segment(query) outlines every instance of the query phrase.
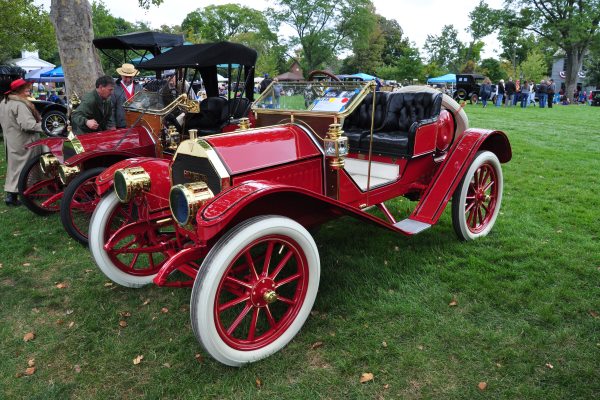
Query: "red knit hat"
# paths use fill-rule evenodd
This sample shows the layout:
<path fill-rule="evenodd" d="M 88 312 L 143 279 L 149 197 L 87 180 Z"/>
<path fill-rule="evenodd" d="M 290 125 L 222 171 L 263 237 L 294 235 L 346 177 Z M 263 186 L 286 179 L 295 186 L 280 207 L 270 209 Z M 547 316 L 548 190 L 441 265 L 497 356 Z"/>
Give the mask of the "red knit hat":
<path fill-rule="evenodd" d="M 10 90 L 4 93 L 5 95 L 15 91 L 19 88 L 29 83 L 29 82 L 21 78 L 18 79 L 10 83 Z"/>

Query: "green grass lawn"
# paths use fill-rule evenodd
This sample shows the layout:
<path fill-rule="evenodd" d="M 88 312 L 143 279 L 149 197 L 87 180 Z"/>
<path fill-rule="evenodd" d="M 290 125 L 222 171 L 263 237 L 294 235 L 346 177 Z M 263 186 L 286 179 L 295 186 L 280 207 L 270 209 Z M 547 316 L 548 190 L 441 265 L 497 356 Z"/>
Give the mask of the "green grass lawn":
<path fill-rule="evenodd" d="M 387 399 L 410 398 L 463 399 L 490 398 L 515 399 L 596 399 L 600 397 L 600 188 L 600 108 L 577 106 L 521 109 L 467 106 L 471 126 L 506 131 L 512 144 L 513 160 L 504 167 L 505 191 L 501 212 L 490 236 L 474 242 L 458 242 L 452 228 L 449 206 L 438 225 L 414 237 L 403 237 L 346 217 L 324 226 L 316 236 L 322 262 L 321 284 L 313 313 L 296 338 L 284 350 L 263 361 L 238 369 L 221 365 L 204 354 L 192 334 L 189 319 L 189 289 L 148 287 L 136 290 L 111 285 L 94 264 L 87 250 L 68 238 L 57 216 L 37 217 L 23 207 L 14 210 L 0 204 L 0 350 L 0 399 L 218 398 L 227 399 Z M 402 198 L 388 204 L 398 218 L 409 213 L 416 204 Z M 374 380 L 360 384 L 361 373 L 373 373 Z M 24 374 L 32 358 L 36 370 L 31 376 Z M 24 342 L 24 335 L 34 331 L 36 339 Z M 477 388 L 480 381 L 488 383 L 484 392 Z M 132 362 L 139 354 L 144 358 L 138 365 Z M 0 175 L 4 175 L 5 163 L 2 156 Z"/>

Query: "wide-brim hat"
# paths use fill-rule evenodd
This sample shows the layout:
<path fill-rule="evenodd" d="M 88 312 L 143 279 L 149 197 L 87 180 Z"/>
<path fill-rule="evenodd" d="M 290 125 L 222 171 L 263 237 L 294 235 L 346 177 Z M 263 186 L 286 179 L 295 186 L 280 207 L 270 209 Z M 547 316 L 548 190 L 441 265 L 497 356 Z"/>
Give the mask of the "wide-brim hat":
<path fill-rule="evenodd" d="M 116 69 L 117 73 L 122 76 L 132 77 L 137 75 L 140 73 L 139 72 L 132 64 L 128 63 L 124 63 L 121 67 Z"/>
<path fill-rule="evenodd" d="M 9 90 L 4 93 L 5 95 L 10 94 L 10 93 L 15 91 L 21 87 L 25 85 L 29 84 L 29 82 L 22 78 L 20 78 L 16 80 L 12 82 L 11 82 L 10 86 L 10 90 Z"/>

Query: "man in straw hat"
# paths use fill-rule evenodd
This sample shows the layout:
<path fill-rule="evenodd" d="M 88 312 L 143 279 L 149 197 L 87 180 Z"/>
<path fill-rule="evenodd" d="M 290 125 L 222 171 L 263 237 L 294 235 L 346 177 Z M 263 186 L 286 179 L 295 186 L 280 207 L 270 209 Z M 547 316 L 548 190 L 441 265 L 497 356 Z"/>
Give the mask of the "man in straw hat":
<path fill-rule="evenodd" d="M 114 90 L 115 84 L 113 78 L 109 76 L 102 76 L 96 80 L 95 85 L 96 89 L 84 95 L 80 104 L 73 113 L 71 120 L 74 134 L 78 134 L 87 133 L 115 128 L 115 124 L 112 104 L 110 98 Z"/>
<path fill-rule="evenodd" d="M 39 139 L 42 131 L 41 118 L 35 107 L 28 99 L 31 94 L 32 84 L 20 78 L 11 82 L 10 89 L 3 94 L 0 103 L 0 122 L 4 136 L 7 164 L 7 168 L 4 188 L 5 192 L 5 204 L 11 206 L 17 206 L 21 204 L 18 198 L 18 181 L 21 171 L 30 158 L 39 154 L 40 147 L 33 148 L 25 148 L 26 145 Z"/>
<path fill-rule="evenodd" d="M 115 89 L 111 97 L 111 101 L 113 108 L 114 118 L 117 128 L 126 128 L 125 111 L 123 107 L 124 102 L 132 98 L 136 92 L 143 90 L 142 89 L 141 85 L 135 82 L 133 78 L 140 73 L 132 64 L 124 63 L 121 67 L 116 69 L 117 73 L 120 75 L 120 79 L 116 82 Z"/>

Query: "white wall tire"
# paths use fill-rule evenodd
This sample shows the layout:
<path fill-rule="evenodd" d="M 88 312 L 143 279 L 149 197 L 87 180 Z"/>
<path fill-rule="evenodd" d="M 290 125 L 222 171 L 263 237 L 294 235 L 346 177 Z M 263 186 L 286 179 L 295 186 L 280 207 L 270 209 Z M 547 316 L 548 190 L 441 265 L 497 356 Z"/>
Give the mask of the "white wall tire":
<path fill-rule="evenodd" d="M 317 294 L 320 275 L 320 263 L 317 246 L 306 229 L 291 219 L 278 216 L 259 216 L 240 223 L 220 239 L 205 258 L 193 285 L 190 308 L 192 328 L 197 339 L 206 351 L 219 362 L 232 366 L 239 366 L 265 358 L 281 349 L 294 338 L 308 317 Z M 275 265 L 283 265 L 279 272 L 275 271 Z M 252 273 L 251 264 L 255 265 L 256 274 Z M 276 292 L 276 301 L 272 299 L 273 292 Z M 292 279 L 285 283 L 285 277 Z M 253 263 L 248 262 L 248 254 Z M 291 298 L 293 304 L 288 303 Z"/>
<path fill-rule="evenodd" d="M 503 176 L 500 162 L 495 154 L 489 151 L 479 151 L 452 197 L 452 219 L 454 229 L 459 239 L 467 241 L 486 236 L 492 228 L 498 215 L 501 205 L 503 189 Z"/>
<path fill-rule="evenodd" d="M 157 273 L 136 276 L 125 272 L 116 264 L 114 259 L 104 248 L 106 241 L 107 233 L 107 229 L 113 215 L 121 204 L 119 200 L 114 192 L 111 192 L 101 199 L 93 213 L 90 221 L 89 234 L 89 248 L 96 264 L 105 275 L 114 282 L 125 287 L 137 288 L 150 284 Z"/>

